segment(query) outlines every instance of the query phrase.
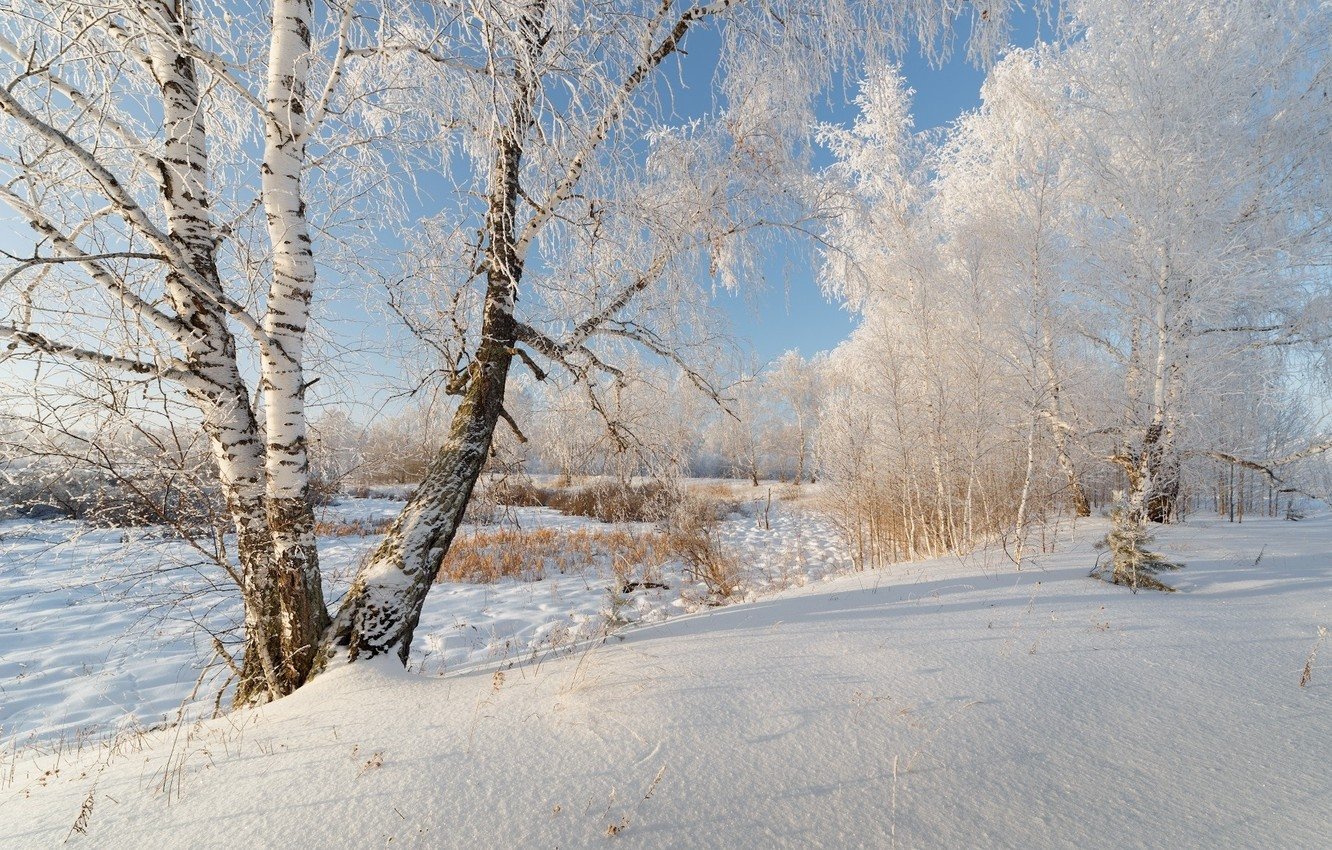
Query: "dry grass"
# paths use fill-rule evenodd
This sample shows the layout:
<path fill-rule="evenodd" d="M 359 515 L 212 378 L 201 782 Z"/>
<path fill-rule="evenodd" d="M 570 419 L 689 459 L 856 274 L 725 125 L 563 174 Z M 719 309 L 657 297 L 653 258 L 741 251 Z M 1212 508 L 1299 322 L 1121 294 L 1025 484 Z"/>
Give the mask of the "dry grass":
<path fill-rule="evenodd" d="M 828 477 L 806 499 L 840 529 L 857 570 L 878 569 L 900 562 L 935 557 L 948 553 L 973 551 L 1003 539 L 1016 526 L 1020 480 L 1015 484 L 1009 479 L 970 482 L 964 477 L 952 482 L 933 483 L 907 473 L 889 479 L 866 470 L 849 469 L 840 477 Z M 1050 493 L 1032 493 L 1026 518 L 1028 527 L 1039 525 L 1045 517 L 1058 516 L 1058 506 Z"/>
<path fill-rule="evenodd" d="M 1327 638 L 1328 632 L 1326 627 L 1320 626 L 1318 630 L 1318 636 L 1310 651 L 1303 668 L 1299 684 L 1301 688 L 1307 687 L 1311 681 L 1316 662 L 1318 652 L 1321 645 Z"/>
<path fill-rule="evenodd" d="M 499 505 L 514 507 L 536 507 L 545 505 L 543 498 L 544 492 L 550 488 L 538 487 L 526 478 L 506 478 L 498 480 L 479 482 L 474 497 L 478 495 Z"/>
<path fill-rule="evenodd" d="M 735 510 L 737 501 L 734 490 L 726 483 L 713 483 L 685 488 L 657 481 L 627 483 L 610 479 L 599 479 L 588 483 L 564 486 L 540 486 L 526 480 L 510 479 L 489 484 L 484 490 L 484 498 L 497 504 L 515 507 L 549 507 L 565 514 L 594 518 L 607 523 L 658 522 L 668 518 L 685 500 L 706 502 L 715 505 L 717 514 L 722 517 Z"/>
<path fill-rule="evenodd" d="M 589 527 L 523 529 L 505 525 L 464 529 L 454 540 L 435 581 L 489 584 L 505 579 L 533 582 L 557 575 L 586 574 L 614 578 L 613 594 L 625 595 L 641 589 L 664 589 L 663 566 L 673 560 L 680 562 L 686 576 L 706 586 L 706 604 L 721 604 L 733 597 L 742 585 L 743 569 L 716 537 L 715 525 L 735 508 L 726 485 L 681 497 L 680 491 L 655 482 L 633 485 L 609 481 L 565 488 L 536 486 L 527 481 L 493 481 L 480 496 L 489 505 L 548 506 L 572 515 L 593 516 L 610 523 L 660 521 L 662 532 Z M 322 520 L 316 523 L 316 534 L 325 537 L 366 537 L 382 534 L 392 521 L 388 519 Z"/>
<path fill-rule="evenodd" d="M 754 488 L 747 482 L 709 481 L 695 481 L 688 484 L 688 493 L 692 497 L 710 501 L 733 503 L 742 498 L 751 498 L 757 493 L 761 492 L 758 488 Z"/>
<path fill-rule="evenodd" d="M 337 520 L 316 520 L 315 531 L 316 536 L 347 537 L 353 536 L 364 537 L 383 534 L 391 523 L 391 519 L 360 519 L 351 521 Z"/>
<path fill-rule="evenodd" d="M 649 522 L 661 519 L 678 500 L 678 492 L 661 484 L 651 483 L 636 485 L 613 482 L 600 482 L 591 486 L 562 492 L 553 506 L 566 514 L 597 518 L 606 523 Z"/>
<path fill-rule="evenodd" d="M 743 571 L 736 559 L 717 542 L 714 536 L 707 532 L 694 534 L 674 534 L 670 539 L 672 554 L 683 562 L 685 574 L 692 579 L 703 583 L 707 591 L 706 603 L 716 605 L 725 604 L 742 589 Z"/>
<path fill-rule="evenodd" d="M 656 533 L 634 534 L 621 530 L 585 529 L 532 529 L 496 528 L 475 531 L 455 539 L 437 577 L 438 582 L 492 583 L 507 578 L 529 581 L 539 581 L 551 575 L 582 573 L 590 569 L 613 571 L 627 585 L 635 568 L 645 574 L 658 571 L 669 556 L 662 537 Z"/>

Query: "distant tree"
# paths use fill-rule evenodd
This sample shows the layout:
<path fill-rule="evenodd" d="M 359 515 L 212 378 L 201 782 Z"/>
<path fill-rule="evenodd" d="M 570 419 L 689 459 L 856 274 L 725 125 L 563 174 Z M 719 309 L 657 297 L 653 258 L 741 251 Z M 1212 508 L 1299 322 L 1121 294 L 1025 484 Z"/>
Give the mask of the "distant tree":
<path fill-rule="evenodd" d="M 770 467 L 767 454 L 772 445 L 777 420 L 765 374 L 759 372 L 741 375 L 729 391 L 728 414 L 717 420 L 717 444 L 719 452 L 726 462 L 729 474 L 750 480 L 755 488 Z"/>
<path fill-rule="evenodd" d="M 1063 41 L 1009 54 L 986 80 L 982 105 L 939 140 L 910 132 L 909 93 L 896 74 L 875 71 L 863 84 L 860 116 L 851 128 L 825 128 L 824 137 L 838 159 L 823 180 L 843 201 L 825 236 L 824 285 L 863 312 L 862 324 L 832 357 L 831 399 L 856 411 L 825 416 L 819 439 L 821 463 L 838 477 L 832 489 L 896 553 L 934 552 L 1017 530 L 1019 560 L 1024 529 L 1052 504 L 1090 513 L 1092 479 L 1100 497 L 1123 487 L 1122 532 L 1179 516 L 1190 480 L 1196 485 L 1218 464 L 1267 478 L 1274 492 L 1295 487 L 1301 464 L 1332 446 L 1332 441 L 1307 431 L 1298 437 L 1258 411 L 1280 410 L 1301 365 L 1325 358 L 1332 331 L 1320 283 L 1328 260 L 1332 114 L 1323 103 L 1332 75 L 1327 4 L 1300 0 L 1228 2 L 1073 2 Z"/>
<path fill-rule="evenodd" d="M 816 479 L 811 461 L 813 437 L 818 428 L 821 405 L 823 371 L 826 367 L 822 356 L 806 360 L 795 351 L 788 351 L 769 367 L 767 379 L 773 401 L 779 404 L 790 425 L 787 436 L 780 438 L 781 447 L 795 453 L 793 483 L 799 485 L 807 476 L 812 483 Z"/>

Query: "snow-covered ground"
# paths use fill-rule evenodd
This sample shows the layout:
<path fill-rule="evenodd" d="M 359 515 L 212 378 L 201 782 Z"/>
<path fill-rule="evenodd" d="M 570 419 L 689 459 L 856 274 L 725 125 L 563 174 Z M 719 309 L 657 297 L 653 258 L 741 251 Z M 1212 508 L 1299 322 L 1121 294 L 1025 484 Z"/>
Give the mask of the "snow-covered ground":
<path fill-rule="evenodd" d="M 217 567 L 182 542 L 163 539 L 151 530 L 92 529 L 72 521 L 0 521 L 0 744 L 20 746 L 38 741 L 98 739 L 112 732 L 148 727 L 211 711 L 226 670 L 214 657 L 211 635 L 235 626 L 241 615 L 239 600 Z M 524 660 L 546 651 L 559 651 L 608 629 L 610 571 L 588 570 L 531 582 L 509 580 L 491 584 L 442 583 L 432 589 L 415 636 L 411 668 L 434 675 L 479 662 Z M 743 561 L 750 596 L 849 569 L 831 526 L 815 517 L 774 502 L 770 528 L 764 528 L 757 506 L 722 523 L 719 537 Z M 357 564 L 379 538 L 354 536 L 320 538 L 321 562 L 328 580 L 327 597 L 335 601 L 347 586 Z M 664 572 L 666 590 L 637 590 L 615 613 L 621 621 L 652 622 L 685 612 L 680 596 L 685 584 L 677 569 Z M 372 526 L 396 515 L 403 503 L 386 499 L 347 499 L 320 511 L 327 523 Z M 542 508 L 508 509 L 504 520 L 526 528 L 606 528 L 603 523 Z M 627 526 L 637 533 L 649 533 L 651 525 Z"/>
<path fill-rule="evenodd" d="M 1189 564 L 1172 577 L 1179 594 L 1133 593 L 1086 578 L 1099 521 L 1081 524 L 1074 538 L 1016 571 L 995 557 L 950 558 L 835 578 L 751 602 L 668 619 L 528 663 L 476 665 L 443 677 L 412 675 L 385 663 L 336 669 L 290 698 L 260 709 L 72 751 L 20 753 L 0 770 L 0 846 L 260 846 L 585 847 L 612 841 L 626 846 L 1123 847 L 1327 847 L 1332 828 L 1332 650 L 1325 644 L 1305 687 L 1299 683 L 1320 625 L 1332 625 L 1332 517 L 1302 522 L 1254 521 L 1236 525 L 1200 520 L 1161 533 L 1159 547 Z"/>

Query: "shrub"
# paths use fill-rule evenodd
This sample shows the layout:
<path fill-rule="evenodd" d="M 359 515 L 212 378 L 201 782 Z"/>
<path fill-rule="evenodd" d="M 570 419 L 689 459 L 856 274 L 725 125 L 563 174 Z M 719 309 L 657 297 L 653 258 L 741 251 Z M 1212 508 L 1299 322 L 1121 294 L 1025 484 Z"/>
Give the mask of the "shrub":
<path fill-rule="evenodd" d="M 704 603 L 715 605 L 724 604 L 742 588 L 743 571 L 737 559 L 717 537 L 717 503 L 691 499 L 686 501 L 672 514 L 667 533 L 667 544 L 670 554 L 681 561 L 685 575 L 694 581 L 703 583 L 707 593 Z"/>
<path fill-rule="evenodd" d="M 31 460 L 6 464 L 0 471 L 0 501 L 5 504 L 4 513 L 38 519 L 65 518 L 81 520 L 99 528 L 164 526 L 185 534 L 208 532 L 221 517 L 222 503 L 218 489 L 193 469 L 156 468 L 146 463 L 127 463 L 115 474 L 55 460 Z"/>
<path fill-rule="evenodd" d="M 390 519 L 357 519 L 353 520 L 317 520 L 315 526 L 315 535 L 320 536 L 347 537 L 352 536 L 363 537 L 376 535 L 384 533 L 393 520 Z"/>
<path fill-rule="evenodd" d="M 663 519 L 680 499 L 678 488 L 659 482 L 635 484 L 606 479 L 582 486 L 554 487 L 537 486 L 528 480 L 510 478 L 478 487 L 478 496 L 495 504 L 516 507 L 548 507 L 569 515 L 584 516 L 608 523 L 655 522 Z"/>
<path fill-rule="evenodd" d="M 487 494 L 479 489 L 474 491 L 465 508 L 462 520 L 463 524 L 478 525 L 494 525 L 500 520 L 502 505 L 489 498 Z"/>
<path fill-rule="evenodd" d="M 553 491 L 538 489 L 528 478 L 507 477 L 495 481 L 477 484 L 478 494 L 498 505 L 513 507 L 534 507 L 545 506 Z"/>
<path fill-rule="evenodd" d="M 638 485 L 609 481 L 603 481 L 589 486 L 566 492 L 565 496 L 556 507 L 566 514 L 593 517 L 607 523 L 652 522 L 662 519 L 678 499 L 678 494 L 674 489 L 655 482 Z"/>

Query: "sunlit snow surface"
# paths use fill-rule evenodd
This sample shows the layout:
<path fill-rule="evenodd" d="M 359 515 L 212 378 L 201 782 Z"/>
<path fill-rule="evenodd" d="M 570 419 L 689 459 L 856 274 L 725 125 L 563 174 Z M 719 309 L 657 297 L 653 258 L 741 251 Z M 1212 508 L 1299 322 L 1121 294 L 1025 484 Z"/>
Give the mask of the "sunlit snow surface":
<path fill-rule="evenodd" d="M 188 546 L 152 530 L 93 529 L 73 521 L 0 521 L 0 743 L 101 736 L 119 729 L 149 727 L 178 718 L 211 711 L 227 670 L 214 657 L 212 636 L 234 628 L 242 613 L 235 591 L 217 567 Z M 431 675 L 478 662 L 529 659 L 605 632 L 610 578 L 593 570 L 532 582 L 504 581 L 494 584 L 443 583 L 433 587 L 414 638 L 411 668 Z M 751 595 L 848 569 L 834 530 L 816 515 L 784 512 L 778 503 L 766 530 L 759 516 L 738 515 L 723 523 L 720 537 L 744 562 Z M 379 537 L 322 537 L 319 548 L 329 597 L 335 604 L 359 562 Z M 623 619 L 650 623 L 681 612 L 679 571 L 667 571 L 668 590 L 637 591 L 618 614 Z M 347 499 L 320 511 L 326 521 L 368 523 L 395 517 L 403 503 L 384 499 Z M 510 509 L 502 521 L 522 527 L 607 527 L 599 522 L 542 508 Z M 645 533 L 651 525 L 628 526 Z"/>
<path fill-rule="evenodd" d="M 1204 518 L 1160 532 L 1157 548 L 1189 565 L 1169 578 L 1181 592 L 1134 594 L 1087 578 L 1104 520 L 1088 521 L 1018 570 L 998 551 L 834 577 L 741 604 L 673 617 L 531 660 L 516 658 L 420 676 L 379 661 L 332 670 L 295 695 L 267 707 L 97 745 L 31 747 L 0 755 L 0 847 L 297 846 L 342 847 L 725 847 L 1326 847 L 1332 828 L 1332 646 L 1324 644 L 1305 687 L 1299 683 L 1320 626 L 1332 624 L 1332 519 L 1321 516 L 1297 523 L 1263 519 L 1235 525 Z M 191 675 L 152 677 L 168 656 L 134 642 L 122 676 L 187 688 Z M 130 621 L 90 616 L 64 629 L 43 620 L 47 634 L 92 647 L 95 634 L 120 634 Z M 500 590 L 488 598 L 496 613 L 517 602 Z M 435 613 L 432 629 L 451 628 L 452 615 Z"/>

